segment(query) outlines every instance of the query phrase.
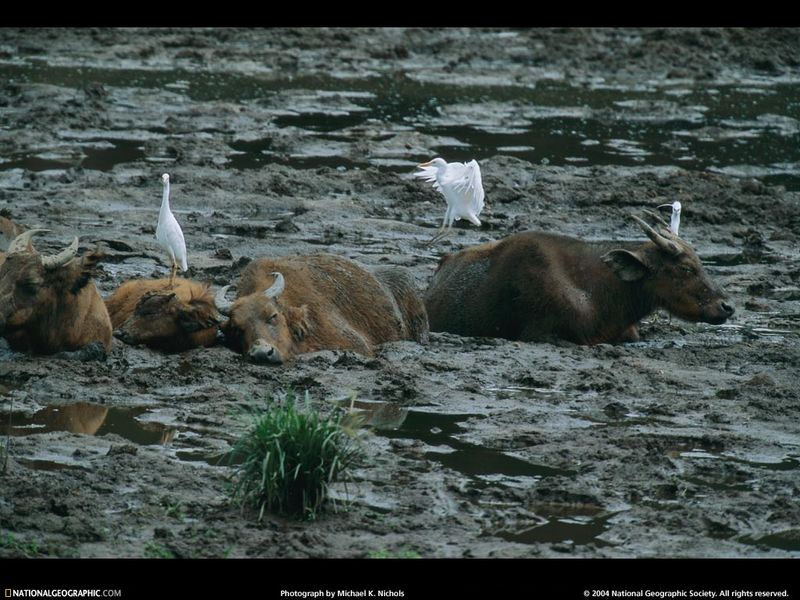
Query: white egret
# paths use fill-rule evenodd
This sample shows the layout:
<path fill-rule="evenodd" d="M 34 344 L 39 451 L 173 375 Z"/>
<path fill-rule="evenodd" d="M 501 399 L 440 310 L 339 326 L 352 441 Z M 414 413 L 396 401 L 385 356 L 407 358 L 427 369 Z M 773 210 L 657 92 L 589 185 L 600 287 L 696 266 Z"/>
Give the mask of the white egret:
<path fill-rule="evenodd" d="M 484 207 L 484 192 L 480 168 L 475 160 L 465 163 L 454 162 L 449 164 L 441 158 L 435 158 L 428 162 L 417 165 L 422 170 L 413 175 L 432 183 L 434 188 L 443 195 L 447 203 L 447 207 L 442 225 L 435 236 L 427 244 L 432 244 L 451 230 L 453 222 L 462 218 L 466 219 L 475 225 L 480 227 L 481 223 L 478 217 Z"/>
<path fill-rule="evenodd" d="M 180 226 L 171 211 L 169 204 L 169 193 L 170 189 L 169 176 L 166 172 L 162 175 L 163 189 L 163 195 L 156 232 L 156 239 L 166 250 L 170 257 L 172 262 L 170 282 L 170 286 L 174 287 L 176 272 L 179 265 L 184 273 L 188 269 L 187 260 L 187 254 L 184 236 Z"/>
<path fill-rule="evenodd" d="M 677 200 L 670 204 L 663 204 L 658 206 L 659 209 L 665 207 L 671 207 L 672 210 L 669 228 L 676 236 L 679 232 L 680 223 L 681 203 Z"/>

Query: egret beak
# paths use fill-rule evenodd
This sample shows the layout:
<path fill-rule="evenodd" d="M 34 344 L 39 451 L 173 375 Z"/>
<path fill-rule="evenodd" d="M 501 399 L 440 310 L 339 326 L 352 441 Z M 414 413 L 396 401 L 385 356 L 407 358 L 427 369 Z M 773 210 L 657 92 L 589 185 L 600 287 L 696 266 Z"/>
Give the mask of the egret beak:
<path fill-rule="evenodd" d="M 667 207 L 672 208 L 673 205 L 670 203 L 666 203 L 668 204 L 663 204 L 658 206 L 657 208 L 660 209 L 664 207 Z"/>
<path fill-rule="evenodd" d="M 418 168 L 431 166 L 432 162 L 433 161 L 427 161 L 429 162 L 422 163 L 418 165 Z"/>

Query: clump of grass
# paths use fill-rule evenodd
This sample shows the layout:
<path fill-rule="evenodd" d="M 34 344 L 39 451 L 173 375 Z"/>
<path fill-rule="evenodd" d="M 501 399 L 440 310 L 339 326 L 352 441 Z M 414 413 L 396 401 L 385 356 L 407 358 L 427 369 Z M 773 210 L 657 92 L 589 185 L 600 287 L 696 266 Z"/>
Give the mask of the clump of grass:
<path fill-rule="evenodd" d="M 282 401 L 267 400 L 264 407 L 250 408 L 252 427 L 235 443 L 230 460 L 235 463 L 240 461 L 232 490 L 232 498 L 244 508 L 251 507 L 258 510 L 258 520 L 262 521 L 265 511 L 315 520 L 329 498 L 329 486 L 336 481 L 349 479 L 348 470 L 361 451 L 352 426 L 352 417 L 339 408 L 332 415 L 324 416 L 310 406 L 308 392 L 306 392 L 304 406 L 298 406 L 296 395 L 289 389 Z"/>
<path fill-rule="evenodd" d="M 6 533 L 5 535 L 0 535 L 0 548 L 10 550 L 15 554 L 20 555 L 26 558 L 36 557 L 42 554 L 41 549 L 36 541 L 26 542 L 16 537 L 10 533 Z"/>
<path fill-rule="evenodd" d="M 176 558 L 174 553 L 169 549 L 156 542 L 152 541 L 147 543 L 144 549 L 144 558 L 167 559 L 172 559 Z"/>

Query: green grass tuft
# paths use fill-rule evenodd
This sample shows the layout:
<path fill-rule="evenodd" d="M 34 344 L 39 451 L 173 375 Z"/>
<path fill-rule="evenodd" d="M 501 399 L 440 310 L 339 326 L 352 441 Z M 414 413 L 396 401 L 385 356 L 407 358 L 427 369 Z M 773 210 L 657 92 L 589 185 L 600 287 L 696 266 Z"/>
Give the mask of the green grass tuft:
<path fill-rule="evenodd" d="M 28 558 L 31 558 L 39 556 L 43 554 L 37 542 L 34 541 L 26 542 L 9 533 L 0 534 L 0 548 L 7 549 L 18 555 Z"/>
<path fill-rule="evenodd" d="M 176 558 L 174 553 L 169 549 L 156 542 L 152 541 L 147 543 L 144 549 L 144 558 L 161 559 L 172 559 Z"/>
<path fill-rule="evenodd" d="M 333 414 L 326 416 L 311 408 L 307 391 L 303 408 L 299 407 L 295 393 L 289 389 L 281 402 L 267 400 L 263 408 L 250 409 L 251 427 L 236 443 L 231 454 L 231 462 L 239 463 L 231 495 L 243 508 L 252 507 L 258 511 L 258 521 L 262 520 L 265 512 L 297 516 L 306 519 L 315 519 L 324 508 L 329 497 L 329 486 L 337 480 L 349 480 L 348 469 L 362 452 L 355 436 L 352 417 L 338 407 Z"/>

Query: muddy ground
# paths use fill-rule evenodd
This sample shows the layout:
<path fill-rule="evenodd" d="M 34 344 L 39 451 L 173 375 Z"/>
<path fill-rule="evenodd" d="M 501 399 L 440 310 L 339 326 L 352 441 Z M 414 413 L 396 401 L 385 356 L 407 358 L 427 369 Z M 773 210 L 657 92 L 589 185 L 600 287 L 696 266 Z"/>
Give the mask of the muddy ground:
<path fill-rule="evenodd" d="M 639 344 L 586 346 L 466 338 L 434 332 L 426 346 L 404 341 L 382 346 L 374 357 L 328 351 L 305 355 L 283 368 L 252 365 L 222 345 L 171 356 L 116 342 L 106 362 L 76 362 L 12 353 L 0 342 L 0 441 L 8 450 L 8 470 L 0 476 L 0 557 L 364 557 L 377 555 L 437 557 L 792 557 L 800 555 L 800 194 L 795 186 L 671 164 L 550 164 L 499 152 L 474 156 L 481 161 L 488 204 L 482 229 L 464 225 L 433 249 L 422 246 L 438 226 L 445 206 L 433 191 L 410 177 L 414 165 L 454 142 L 418 128 L 382 120 L 380 111 L 350 125 L 366 92 L 341 93 L 353 81 L 437 82 L 442 85 L 522 88 L 553 80 L 577 88 L 598 82 L 619 89 L 722 86 L 753 80 L 764 86 L 800 80 L 800 44 L 796 30 L 172 30 L 2 30 L 0 38 L 0 212 L 23 224 L 50 228 L 38 247 L 52 251 L 79 234 L 86 249 L 102 240 L 109 252 L 96 280 L 104 297 L 129 276 L 164 275 L 168 265 L 154 238 L 163 171 L 171 173 L 173 206 L 188 241 L 190 277 L 220 285 L 234 282 L 249 259 L 260 256 L 331 252 L 370 265 L 390 264 L 408 267 L 423 292 L 441 254 L 533 227 L 597 240 L 640 238 L 627 214 L 680 198 L 684 206 L 682 231 L 732 298 L 738 312 L 726 326 L 685 323 L 658 313 L 644 322 Z M 311 523 L 269 516 L 260 525 L 228 502 L 230 469 L 215 461 L 245 429 L 240 407 L 291 385 L 323 409 L 354 394 L 374 425 L 364 440 L 364 457 L 347 489 L 352 505 Z M 613 119 L 661 118 L 665 104 L 622 104 Z M 487 101 L 480 117 L 514 120 L 514 111 Z M 80 413 L 85 433 L 66 423 L 71 412 Z M 476 111 L 448 113 L 466 127 Z M 797 119 L 780 121 L 798 143 Z M 219 97 L 210 92 L 217 83 L 228 91 Z"/>

